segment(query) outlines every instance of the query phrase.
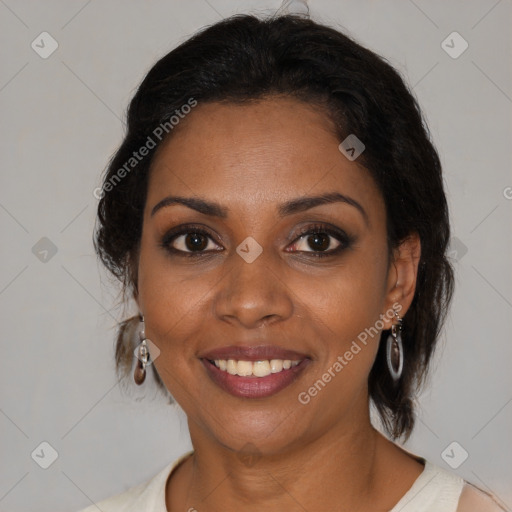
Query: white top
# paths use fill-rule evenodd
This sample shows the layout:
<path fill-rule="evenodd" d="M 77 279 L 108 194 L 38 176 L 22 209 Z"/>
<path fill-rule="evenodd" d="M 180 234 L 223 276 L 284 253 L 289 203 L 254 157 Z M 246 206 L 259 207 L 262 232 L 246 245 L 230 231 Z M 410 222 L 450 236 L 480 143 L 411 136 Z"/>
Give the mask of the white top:
<path fill-rule="evenodd" d="M 460 477 L 437 466 L 425 460 L 425 467 L 411 487 L 390 512 L 473 512 L 477 510 L 474 506 L 478 504 L 478 510 L 491 512 L 502 510 L 485 495 L 479 492 Z M 79 511 L 78 512 L 109 512 L 168 512 L 165 503 L 165 489 L 167 480 L 174 469 L 184 460 L 194 452 L 190 451 L 165 467 L 157 474 L 145 482 Z M 461 494 L 464 489 L 463 496 L 468 499 L 461 499 Z"/>

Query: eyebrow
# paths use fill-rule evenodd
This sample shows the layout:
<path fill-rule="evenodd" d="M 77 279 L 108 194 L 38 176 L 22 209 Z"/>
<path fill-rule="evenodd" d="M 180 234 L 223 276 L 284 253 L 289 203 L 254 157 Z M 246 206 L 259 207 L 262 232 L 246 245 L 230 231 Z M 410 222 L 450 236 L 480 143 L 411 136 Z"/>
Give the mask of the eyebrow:
<path fill-rule="evenodd" d="M 360 203 L 350 197 L 337 192 L 333 192 L 314 196 L 307 196 L 288 201 L 278 206 L 278 214 L 280 218 L 305 211 L 317 206 L 341 202 L 355 207 L 363 217 L 367 225 L 369 225 L 369 219 L 367 213 Z M 151 216 L 161 209 L 176 204 L 180 204 L 197 211 L 205 215 L 221 218 L 227 218 L 229 209 L 217 203 L 209 201 L 205 199 L 192 197 L 168 196 L 157 203 L 151 210 Z"/>

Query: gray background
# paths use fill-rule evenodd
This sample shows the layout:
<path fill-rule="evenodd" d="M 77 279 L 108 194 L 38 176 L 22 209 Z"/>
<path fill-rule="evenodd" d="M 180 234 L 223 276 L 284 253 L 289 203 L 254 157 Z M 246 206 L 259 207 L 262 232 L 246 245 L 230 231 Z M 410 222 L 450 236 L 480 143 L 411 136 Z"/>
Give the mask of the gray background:
<path fill-rule="evenodd" d="M 97 199 L 92 195 L 104 167 L 122 138 L 125 107 L 139 82 L 155 60 L 203 26 L 234 13 L 276 10 L 281 1 L 190 0 L 186 1 L 28 1 L 0 0 L 0 40 L 3 52 L 0 75 L 1 143 L 0 225 L 2 234 L 0 276 L 1 353 L 0 390 L 0 511 L 73 511 L 149 478 L 191 446 L 184 415 L 177 407 L 167 406 L 154 389 L 128 389 L 116 381 L 113 364 L 114 324 L 124 314 L 116 287 L 97 265 L 91 241 Z M 511 1 L 344 1 L 310 0 L 312 17 L 336 26 L 384 56 L 405 75 L 423 107 L 443 163 L 455 237 L 452 244 L 457 273 L 457 289 L 429 388 L 418 399 L 418 426 L 406 448 L 450 470 L 441 453 L 456 440 L 452 460 L 460 460 L 463 448 L 470 456 L 454 471 L 495 494 L 512 511 L 512 429 L 511 324 L 512 308 L 511 237 L 512 191 L 511 158 L 512 79 L 511 74 Z M 30 45 L 46 30 L 60 45 L 53 54 L 44 60 Z M 453 59 L 440 44 L 455 30 L 469 43 L 468 50 Z M 38 465 L 52 450 L 39 443 L 47 441 L 59 455 L 47 470 Z M 461 40 L 447 39 L 453 51 L 461 50 Z"/>

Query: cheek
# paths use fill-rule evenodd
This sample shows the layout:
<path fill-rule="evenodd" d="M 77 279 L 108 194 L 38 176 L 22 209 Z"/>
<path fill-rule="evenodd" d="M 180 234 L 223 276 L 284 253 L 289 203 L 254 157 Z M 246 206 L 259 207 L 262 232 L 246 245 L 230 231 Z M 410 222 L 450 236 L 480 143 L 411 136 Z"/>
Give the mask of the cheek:
<path fill-rule="evenodd" d="M 328 381 L 330 376 L 323 373 L 329 370 L 339 376 L 336 380 L 345 391 L 344 396 L 352 395 L 348 390 L 364 385 L 376 355 L 383 325 L 381 318 L 385 301 L 387 257 L 375 256 L 379 251 L 368 251 L 369 257 L 359 251 L 344 261 L 343 265 L 335 269 L 326 277 L 321 280 L 304 277 L 302 287 L 297 283 L 296 296 L 304 298 L 304 309 L 309 316 L 309 323 L 314 326 L 318 347 L 319 369 Z M 336 383 L 332 388 L 337 388 Z"/>
<path fill-rule="evenodd" d="M 140 290 L 144 305 L 144 313 L 146 321 L 146 333 L 151 340 L 160 350 L 159 356 L 154 362 L 157 371 L 169 392 L 185 410 L 190 410 L 197 402 L 201 394 L 201 388 L 195 385 L 201 363 L 195 356 L 196 345 L 195 341 L 201 334 L 203 328 L 201 322 L 205 315 L 201 314 L 200 298 L 205 293 L 190 282 L 176 280 L 172 273 L 158 266 L 149 267 L 141 281 Z"/>
<path fill-rule="evenodd" d="M 148 326 L 146 330 L 149 335 L 153 336 L 155 342 L 163 352 L 172 350 L 177 358 L 181 358 L 193 355 L 194 344 L 190 338 L 201 330 L 205 317 L 204 311 L 207 307 L 209 281 L 204 279 L 177 279 L 169 268 L 153 265 L 145 271 L 139 282 L 139 291 L 142 304 L 143 303 L 145 319 Z"/>
<path fill-rule="evenodd" d="M 297 285 L 296 296 L 304 298 L 304 302 L 306 307 L 318 321 L 331 328 L 333 332 L 340 335 L 343 341 L 354 337 L 362 330 L 373 325 L 381 313 L 386 294 L 386 278 L 387 258 L 379 255 L 377 251 L 369 251 L 365 253 L 358 251 L 349 255 L 342 264 L 321 278 L 312 278 L 305 275 Z"/>
<path fill-rule="evenodd" d="M 208 291 L 208 283 L 203 279 L 192 279 L 189 271 L 187 278 L 179 274 L 179 269 L 173 268 L 170 262 L 153 242 L 142 237 L 138 278 L 139 304 L 146 320 L 146 334 L 161 352 L 154 363 L 159 374 L 171 393 L 178 399 L 180 393 L 181 383 L 191 382 L 190 374 L 198 362 L 194 355 L 194 346 L 193 339 L 201 328 L 202 318 L 206 317 L 202 312 L 203 305 L 201 299 Z"/>

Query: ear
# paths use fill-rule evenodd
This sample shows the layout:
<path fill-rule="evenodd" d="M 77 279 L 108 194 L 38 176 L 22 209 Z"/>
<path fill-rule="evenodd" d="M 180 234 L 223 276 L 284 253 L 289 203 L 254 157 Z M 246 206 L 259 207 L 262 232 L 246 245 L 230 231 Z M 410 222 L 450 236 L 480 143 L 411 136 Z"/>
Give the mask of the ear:
<path fill-rule="evenodd" d="M 386 294 L 385 309 L 383 320 L 385 325 L 383 329 L 390 329 L 395 319 L 394 315 L 390 314 L 394 309 L 403 318 L 408 310 L 413 300 L 416 288 L 417 277 L 419 262 L 421 254 L 421 243 L 418 233 L 412 233 L 405 239 L 400 244 L 397 248 L 393 250 L 393 254 L 389 263 Z"/>

